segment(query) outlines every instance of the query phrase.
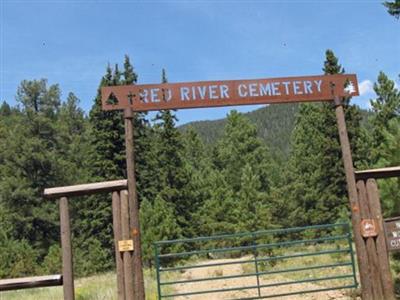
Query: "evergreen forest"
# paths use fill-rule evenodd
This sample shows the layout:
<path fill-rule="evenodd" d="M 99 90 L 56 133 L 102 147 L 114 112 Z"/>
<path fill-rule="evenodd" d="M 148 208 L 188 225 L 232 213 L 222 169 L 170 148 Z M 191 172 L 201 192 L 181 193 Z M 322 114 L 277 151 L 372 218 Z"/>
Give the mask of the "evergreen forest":
<path fill-rule="evenodd" d="M 153 263 L 153 241 L 190 237 L 342 222 L 349 222 L 348 197 L 333 103 L 270 105 L 245 114 L 232 110 L 223 120 L 192 123 L 177 127 L 176 111 L 159 111 L 153 118 L 145 113 L 135 113 L 134 128 L 137 185 L 140 207 L 144 264 L 150 267 Z M 58 200 L 43 199 L 44 188 L 127 178 L 126 171 L 123 116 L 121 111 L 105 111 L 101 109 L 100 86 L 136 84 L 139 75 L 127 55 L 122 63 L 106 67 L 90 111 L 86 113 L 80 107 L 80 100 L 71 92 L 64 96 L 58 84 L 49 84 L 46 79 L 25 80 L 21 82 L 16 93 L 17 105 L 11 106 L 5 101 L 0 106 L 0 278 L 59 273 L 61 265 Z M 400 165 L 400 92 L 393 79 L 382 72 L 377 75 L 374 87 L 376 97 L 370 100 L 370 111 L 362 110 L 353 99 L 345 99 L 344 108 L 355 168 L 359 170 Z M 70 201 L 75 267 L 75 272 L 79 277 L 114 269 L 114 246 L 112 229 L 111 196 L 107 194 L 76 198 Z M 384 217 L 400 216 L 400 178 L 379 181 Z M 325 60 L 321 62 L 321 72 L 327 74 L 345 73 L 343 65 L 331 50 L 327 50 Z M 167 72 L 162 70 L 159 82 L 167 82 Z"/>

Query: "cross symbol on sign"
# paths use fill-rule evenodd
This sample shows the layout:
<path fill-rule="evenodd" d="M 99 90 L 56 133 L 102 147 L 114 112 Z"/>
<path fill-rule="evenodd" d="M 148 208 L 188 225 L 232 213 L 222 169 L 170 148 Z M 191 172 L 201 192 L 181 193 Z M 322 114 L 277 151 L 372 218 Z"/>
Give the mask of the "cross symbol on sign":
<path fill-rule="evenodd" d="M 355 92 L 355 88 L 353 82 L 351 81 L 350 80 L 347 86 L 344 90 L 346 93 L 350 94 Z"/>

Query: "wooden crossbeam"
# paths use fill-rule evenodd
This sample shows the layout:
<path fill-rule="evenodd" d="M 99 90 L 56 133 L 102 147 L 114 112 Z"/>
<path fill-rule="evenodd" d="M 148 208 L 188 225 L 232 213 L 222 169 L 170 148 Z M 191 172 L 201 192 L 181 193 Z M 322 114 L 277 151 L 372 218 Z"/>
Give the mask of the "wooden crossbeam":
<path fill-rule="evenodd" d="M 33 277 L 29 277 L 9 279 L 4 279 L 0 280 L 0 291 L 14 290 L 21 289 L 33 288 L 44 287 L 59 286 L 63 284 L 63 280 L 62 275 L 58 274 L 57 275 L 37 276 Z"/>
<path fill-rule="evenodd" d="M 394 166 L 396 167 L 391 167 L 374 169 L 358 171 L 355 171 L 355 176 L 357 180 L 365 180 L 371 178 L 377 179 L 381 178 L 400 177 L 400 166 Z"/>
<path fill-rule="evenodd" d="M 120 190 L 127 189 L 127 181 L 126 179 L 120 180 L 101 182 L 86 184 L 77 185 L 60 187 L 48 188 L 44 190 L 43 196 L 46 198 L 54 198 L 67 197 L 88 195 L 97 193 L 118 191 Z"/>

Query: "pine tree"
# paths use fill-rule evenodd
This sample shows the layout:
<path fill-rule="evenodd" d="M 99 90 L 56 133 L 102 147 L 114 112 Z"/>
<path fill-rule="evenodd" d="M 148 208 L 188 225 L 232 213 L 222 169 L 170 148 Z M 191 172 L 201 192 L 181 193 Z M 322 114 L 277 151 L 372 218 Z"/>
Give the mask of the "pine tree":
<path fill-rule="evenodd" d="M 153 150 L 154 138 L 154 133 L 149 122 L 146 118 L 147 114 L 142 112 L 136 112 L 133 119 L 134 135 L 135 165 L 136 179 L 139 203 L 144 199 L 155 199 L 157 188 L 158 187 L 156 178 L 158 174 L 155 155 Z M 124 64 L 124 84 L 129 85 L 136 84 L 137 80 L 137 76 L 130 61 L 129 57 L 126 54 Z"/>
<path fill-rule="evenodd" d="M 17 101 L 22 104 L 24 110 L 27 114 L 32 113 L 41 113 L 45 114 L 49 117 L 55 115 L 60 104 L 60 90 L 58 85 L 52 85 L 47 88 L 47 79 L 42 79 L 40 80 L 34 80 L 30 81 L 26 80 L 22 81 L 17 91 Z"/>
<path fill-rule="evenodd" d="M 124 71 L 120 71 L 117 64 L 112 71 L 109 65 L 101 81 L 97 96 L 89 115 L 91 151 L 89 158 L 91 174 L 90 180 L 101 181 L 126 178 L 125 137 L 123 114 L 121 111 L 102 111 L 101 103 L 100 87 L 135 84 L 137 80 L 137 76 L 128 56 L 125 56 L 124 65 Z M 83 248 L 91 247 L 97 251 L 88 252 L 82 251 L 82 255 L 87 257 L 87 260 L 92 261 L 95 266 L 82 268 L 82 273 L 110 269 L 113 252 L 111 205 L 107 196 L 98 195 L 86 200 L 80 210 L 84 215 L 80 217 L 83 221 L 79 224 L 80 230 L 85 233 L 81 236 Z M 144 113 L 134 113 L 134 122 L 135 169 L 137 180 L 138 193 L 139 201 L 151 197 L 154 189 L 151 185 L 155 180 L 157 174 L 154 170 L 154 162 L 147 159 L 151 145 L 152 138 L 150 129 Z M 100 262 L 97 257 L 103 257 L 104 261 Z"/>
<path fill-rule="evenodd" d="M 381 167 L 400 166 L 400 118 L 395 118 L 388 122 L 387 128 L 382 133 L 384 139 L 379 148 L 380 158 L 375 167 Z M 379 185 L 381 200 L 383 204 L 383 211 L 386 216 L 394 217 L 400 215 L 400 178 L 391 178 L 380 181 Z"/>
<path fill-rule="evenodd" d="M 43 190 L 48 187 L 68 185 L 87 178 L 87 171 L 86 166 L 83 162 L 86 157 L 88 146 L 87 139 L 83 138 L 86 134 L 86 120 L 82 111 L 78 106 L 78 100 L 71 92 L 65 102 L 61 104 L 59 85 L 48 86 L 46 79 L 41 80 L 23 81 L 18 89 L 17 96 L 19 108 L 9 108 L 6 118 L 0 118 L 0 166 L 0 214 L 5 213 L 8 221 L 12 226 L 7 230 L 4 247 L 10 247 L 9 252 L 19 251 L 19 256 L 14 259 L 22 262 L 16 264 L 13 259 L 5 258 L 7 264 L 14 266 L 5 270 L 8 276 L 19 276 L 40 274 L 51 267 L 51 262 L 57 259 L 56 254 L 53 250 L 53 258 L 47 253 L 59 243 L 59 219 L 57 201 L 44 200 L 42 196 Z M 74 205 L 75 201 L 72 201 L 71 217 L 75 217 Z"/>
<path fill-rule="evenodd" d="M 227 182 L 236 194 L 241 188 L 241 178 L 244 166 L 248 163 L 259 177 L 261 181 L 261 189 L 267 192 L 269 188 L 269 178 L 268 171 L 270 163 L 270 156 L 268 148 L 264 145 L 258 137 L 256 129 L 248 120 L 236 111 L 231 111 L 227 117 L 227 121 L 222 138 L 217 144 L 214 151 L 215 153 L 214 162 L 215 166 L 225 177 Z"/>
<path fill-rule="evenodd" d="M 400 0 L 394 0 L 393 2 L 389 1 L 386 1 L 383 3 L 384 5 L 387 9 L 389 14 L 396 17 L 398 20 L 400 17 Z"/>
<path fill-rule="evenodd" d="M 60 91 L 57 85 L 47 86 L 47 80 L 23 81 L 18 89 L 17 100 L 21 107 L 21 112 L 13 112 L 2 123 L 0 127 L 0 163 L 0 204 L 8 213 L 8 219 L 13 225 L 12 232 L 8 233 L 11 240 L 26 240 L 34 248 L 38 250 L 38 256 L 42 258 L 50 245 L 58 240 L 58 216 L 56 203 L 52 201 L 43 201 L 42 192 L 46 187 L 60 185 L 64 180 L 62 170 L 65 160 L 60 154 L 61 146 L 57 139 L 56 119 L 60 102 Z"/>
<path fill-rule="evenodd" d="M 182 138 L 183 140 L 183 157 L 185 172 L 187 175 L 187 185 L 185 189 L 185 195 L 188 203 L 190 203 L 190 226 L 189 230 L 192 236 L 197 236 L 202 234 L 201 229 L 199 225 L 202 221 L 197 218 L 201 217 L 197 212 L 204 204 L 206 200 L 210 198 L 211 194 L 211 184 L 209 175 L 212 171 L 211 161 L 207 151 L 202 141 L 197 133 L 192 128 L 188 128 L 183 134 Z"/>
<path fill-rule="evenodd" d="M 134 71 L 134 69 L 130 61 L 130 59 L 128 55 L 125 55 L 124 62 L 124 74 L 123 72 L 124 78 L 124 84 L 127 85 L 135 84 L 137 81 L 138 76 L 137 75 Z"/>
<path fill-rule="evenodd" d="M 187 205 L 184 194 L 184 189 L 187 183 L 187 182 L 182 155 L 182 142 L 181 135 L 175 126 L 176 117 L 169 111 L 162 111 L 157 117 L 156 131 L 158 144 L 157 149 L 157 153 L 159 176 L 159 181 L 161 184 L 161 189 L 160 194 L 164 200 L 175 205 L 176 215 L 181 217 L 179 223 L 184 226 L 187 220 Z"/>
<path fill-rule="evenodd" d="M 380 71 L 377 82 L 374 84 L 374 88 L 377 98 L 370 101 L 372 108 L 375 113 L 372 118 L 371 122 L 373 127 L 372 132 L 372 145 L 369 146 L 372 148 L 372 155 L 371 164 L 374 165 L 380 160 L 380 145 L 385 141 L 384 132 L 388 130 L 388 123 L 392 120 L 400 117 L 400 92 L 395 87 L 394 81 L 390 80 L 385 73 L 381 72 Z"/>
<path fill-rule="evenodd" d="M 322 138 L 319 129 L 315 124 L 319 124 L 323 121 L 320 113 L 320 109 L 317 105 L 307 104 L 302 104 L 300 108 L 292 138 L 292 144 L 290 158 L 287 167 L 288 171 L 284 173 L 285 184 L 282 188 L 284 191 L 280 193 L 287 197 L 286 201 L 287 205 L 284 216 L 280 211 L 282 226 L 305 226 L 313 223 L 311 216 L 316 209 L 316 203 L 320 196 L 320 192 L 317 185 L 318 178 L 316 173 L 322 161 L 322 153 L 320 147 Z"/>
<path fill-rule="evenodd" d="M 248 163 L 244 167 L 241 180 L 241 188 L 238 194 L 237 203 L 237 214 L 238 218 L 237 223 L 237 230 L 240 232 L 253 232 L 253 231 L 270 229 L 273 225 L 271 223 L 271 215 L 268 206 L 268 200 L 267 193 L 261 191 L 261 184 L 259 176 L 255 174 L 252 168 Z"/>
<path fill-rule="evenodd" d="M 189 224 L 191 216 L 190 205 L 186 196 L 187 187 L 188 181 L 185 167 L 183 159 L 183 144 L 181 134 L 176 127 L 175 123 L 177 119 L 174 113 L 170 110 L 163 110 L 158 112 L 154 120 L 155 124 L 154 126 L 155 140 L 155 156 L 157 160 L 157 165 L 159 190 L 157 195 L 174 206 L 176 216 L 180 227 L 185 230 L 185 235 L 190 236 Z M 165 70 L 162 71 L 162 80 L 164 84 L 167 80 Z"/>
<path fill-rule="evenodd" d="M 90 148 L 87 121 L 85 117 L 84 112 L 79 106 L 79 100 L 73 93 L 69 93 L 65 102 L 61 105 L 57 122 L 57 138 L 60 145 L 60 152 L 67 162 L 63 167 L 63 176 L 67 179 L 64 185 L 71 184 L 76 184 L 88 181 L 90 177 L 89 164 L 87 158 L 90 153 Z"/>
<path fill-rule="evenodd" d="M 228 116 L 223 136 L 214 149 L 213 156 L 213 171 L 208 171 L 205 175 L 208 180 L 208 195 L 198 213 L 202 218 L 197 218 L 200 224 L 199 228 L 203 229 L 205 234 L 228 233 L 266 228 L 270 225 L 270 214 L 268 208 L 268 201 L 266 196 L 271 188 L 268 173 L 270 162 L 269 151 L 257 136 L 256 128 L 238 112 L 232 111 Z M 207 187 L 205 191 L 207 196 Z"/>
<path fill-rule="evenodd" d="M 6 117 L 11 115 L 11 108 L 9 104 L 7 102 L 3 101 L 2 105 L 0 107 L 0 116 Z"/>
<path fill-rule="evenodd" d="M 105 86 L 117 85 L 121 84 L 121 74 L 117 66 L 113 71 L 109 65 L 102 79 L 92 108 L 89 114 L 89 135 L 90 151 L 88 156 L 89 172 L 89 181 L 96 182 L 124 178 L 125 171 L 124 146 L 124 131 L 122 113 L 119 111 L 103 111 L 101 107 L 101 100 L 100 87 Z M 76 233 L 79 247 L 78 254 L 75 260 L 85 262 L 78 271 L 82 274 L 89 274 L 94 271 L 98 272 L 108 270 L 112 265 L 113 246 L 112 237 L 112 213 L 108 195 L 96 195 L 88 197 L 76 204 L 77 217 L 78 221 L 73 227 Z M 99 261 L 101 257 L 105 259 Z M 93 250 L 89 252 L 89 248 Z"/>
<path fill-rule="evenodd" d="M 324 139 L 322 142 L 322 149 L 324 165 L 320 171 L 320 175 L 319 179 L 322 184 L 320 187 L 322 194 L 321 200 L 321 209 L 326 209 L 328 222 L 334 222 L 339 218 L 341 209 L 347 206 L 347 191 L 340 143 L 336 119 L 332 103 L 323 103 L 322 108 L 322 113 L 324 117 L 322 131 Z M 346 124 L 348 131 L 349 138 L 355 164 L 360 163 L 366 159 L 360 151 L 360 145 L 364 142 L 362 141 L 363 133 L 360 125 L 361 119 L 361 115 L 358 107 L 350 104 L 350 98 L 345 98 L 343 104 L 345 114 Z M 339 74 L 345 72 L 341 65 L 338 64 L 338 60 L 331 50 L 327 50 L 324 70 L 325 74 Z"/>
<path fill-rule="evenodd" d="M 120 111 L 103 111 L 101 105 L 101 97 L 100 88 L 104 86 L 114 86 L 124 84 L 135 84 L 137 77 L 130 63 L 129 59 L 126 55 L 124 65 L 124 71 L 121 73 L 116 63 L 113 71 L 110 66 L 108 66 L 99 86 L 98 92 L 89 115 L 90 128 L 89 132 L 90 136 L 90 152 L 88 156 L 90 171 L 90 180 L 95 181 L 104 181 L 116 179 L 126 178 L 126 168 L 123 113 Z M 83 273 L 103 271 L 108 270 L 112 265 L 113 248 L 112 231 L 112 217 L 111 206 L 109 200 L 109 195 L 96 195 L 82 201 L 77 209 L 82 214 L 78 216 L 81 221 L 75 226 L 81 232 L 80 237 L 83 260 L 90 262 L 88 266 L 81 268 Z M 135 130 L 139 131 L 137 127 L 140 122 L 135 119 Z M 86 251 L 90 248 L 95 249 L 92 251 Z"/>
<path fill-rule="evenodd" d="M 96 181 L 103 180 L 111 180 L 124 178 L 125 171 L 124 148 L 124 131 L 122 113 L 119 111 L 106 111 L 102 110 L 100 88 L 104 86 L 121 85 L 120 79 L 121 75 L 117 67 L 113 73 L 110 66 L 108 66 L 105 74 L 102 79 L 92 108 L 89 114 L 89 119 L 91 126 L 91 136 L 92 152 L 90 157 L 92 173 Z"/>
<path fill-rule="evenodd" d="M 371 105 L 375 114 L 371 118 L 372 127 L 372 143 L 369 145 L 372 149 L 372 167 L 387 167 L 400 165 L 400 143 L 400 92 L 395 87 L 395 83 L 391 80 L 381 71 L 374 86 L 377 97 L 376 99 L 371 100 Z M 400 182 L 398 178 L 394 178 L 384 180 L 379 183 L 384 213 L 389 216 L 397 216 L 400 212 L 400 206 L 398 205 L 400 198 L 399 190 L 400 186 Z"/>
<path fill-rule="evenodd" d="M 194 219 L 200 220 L 198 226 L 201 231 L 200 235 L 212 235 L 226 233 L 235 233 L 237 224 L 237 213 L 236 206 L 237 204 L 234 198 L 234 194 L 224 177 L 219 171 L 214 171 L 213 171 L 207 175 L 210 180 L 210 196 L 204 203 L 197 213 L 200 216 Z"/>
<path fill-rule="evenodd" d="M 288 184 L 287 189 L 289 197 L 289 202 L 294 204 L 290 219 L 293 225 L 306 225 L 326 223 L 333 223 L 343 215 L 343 209 L 347 207 L 347 193 L 340 145 L 333 103 L 323 103 L 321 104 L 305 104 L 301 105 L 293 135 L 293 141 L 291 157 L 289 165 L 292 180 Z M 350 104 L 350 99 L 345 99 L 343 103 L 348 131 L 354 160 L 359 161 L 365 160 L 361 152 L 361 140 L 363 135 L 360 129 L 361 116 L 358 108 Z M 327 50 L 323 69 L 326 74 L 337 74 L 344 73 L 344 70 L 331 50 Z"/>
<path fill-rule="evenodd" d="M 182 237 L 181 229 L 177 223 L 174 208 L 172 204 L 165 201 L 158 195 L 151 204 L 146 198 L 142 201 L 140 213 L 142 232 L 142 237 L 143 259 L 148 266 L 152 266 L 152 262 L 154 257 L 154 252 L 153 245 L 154 241 L 177 239 Z M 179 245 L 173 245 L 170 247 L 163 250 L 166 251 L 175 252 L 180 250 Z"/>

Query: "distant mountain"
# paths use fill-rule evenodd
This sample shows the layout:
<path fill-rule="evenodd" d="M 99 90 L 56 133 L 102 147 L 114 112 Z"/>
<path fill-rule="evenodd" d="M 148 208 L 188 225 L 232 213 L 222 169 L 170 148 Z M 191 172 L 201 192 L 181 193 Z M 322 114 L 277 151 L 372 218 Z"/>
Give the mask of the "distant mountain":
<path fill-rule="evenodd" d="M 263 139 L 273 152 L 282 154 L 287 157 L 290 149 L 290 139 L 295 123 L 296 116 L 299 109 L 299 104 L 281 104 L 279 105 L 270 105 L 244 114 L 250 121 L 256 125 L 259 136 Z M 183 131 L 191 127 L 198 133 L 206 144 L 213 145 L 222 135 L 226 121 L 226 119 L 218 119 L 220 120 L 206 121 L 201 121 L 191 122 L 180 126 L 179 128 Z M 372 113 L 366 110 L 362 110 L 363 119 L 363 123 L 367 124 L 367 118 Z"/>
<path fill-rule="evenodd" d="M 280 105 L 270 105 L 244 114 L 250 121 L 256 125 L 259 135 L 273 151 L 278 151 L 287 154 L 289 150 L 289 142 L 291 133 L 293 129 L 296 116 L 298 109 L 298 104 L 284 104 Z M 185 124 L 179 127 L 182 131 L 192 126 L 196 130 L 206 144 L 214 144 L 222 135 L 226 121 L 226 119 L 218 119 L 220 120 L 206 121 L 198 121 Z"/>

